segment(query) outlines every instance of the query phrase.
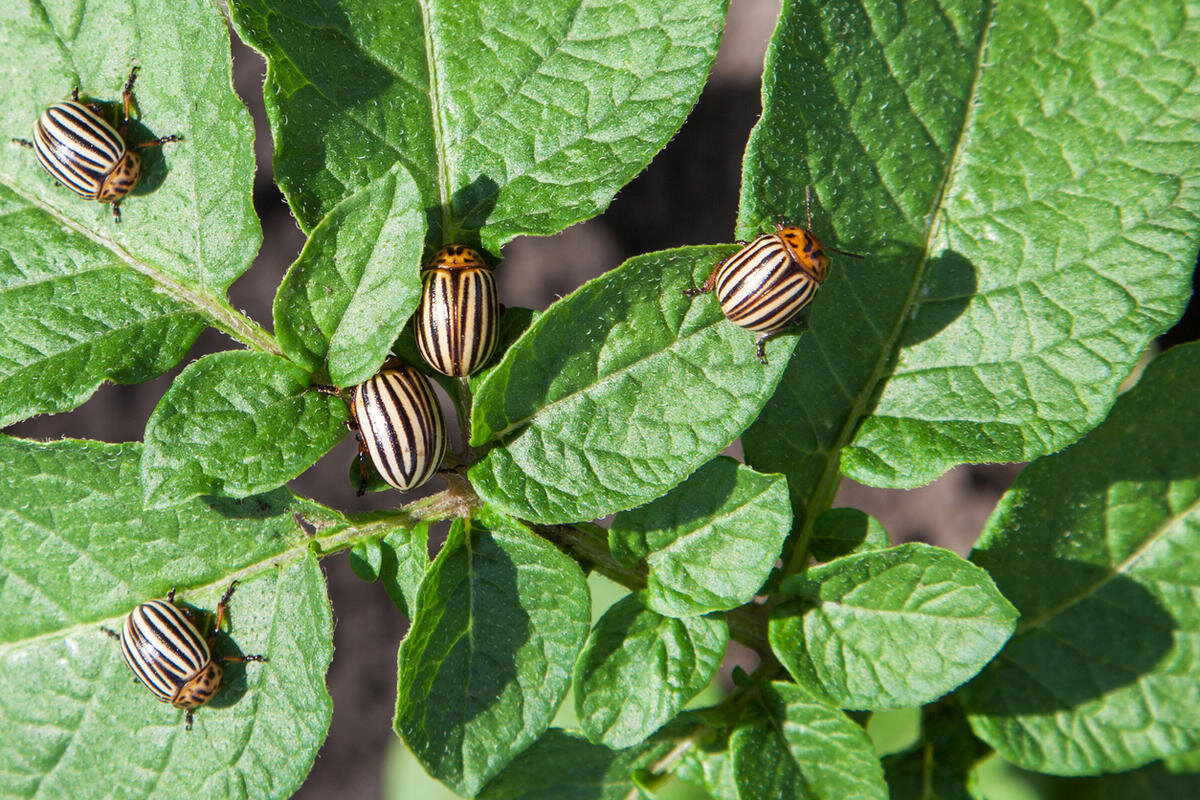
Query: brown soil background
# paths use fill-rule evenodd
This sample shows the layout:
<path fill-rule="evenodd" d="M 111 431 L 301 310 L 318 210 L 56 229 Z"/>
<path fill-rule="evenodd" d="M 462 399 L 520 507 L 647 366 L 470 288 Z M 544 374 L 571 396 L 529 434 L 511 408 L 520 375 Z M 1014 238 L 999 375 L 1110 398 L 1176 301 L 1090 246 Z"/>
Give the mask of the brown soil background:
<path fill-rule="evenodd" d="M 732 240 L 739 192 L 741 159 L 747 137 L 760 112 L 759 84 L 763 54 L 779 8 L 778 0 L 733 0 L 721 49 L 709 81 L 697 105 L 678 135 L 640 176 L 622 190 L 604 215 L 549 238 L 516 240 L 505 249 L 505 261 L 496 272 L 502 303 L 540 309 L 632 255 L 665 248 Z M 294 796 L 302 800 L 379 797 L 394 705 L 396 649 L 408 625 L 379 586 L 364 583 L 352 574 L 344 554 L 323 561 L 335 615 L 335 658 L 327 679 L 335 706 L 331 732 L 304 787 Z M 845 482 L 835 505 L 858 507 L 879 519 L 896 542 L 919 540 L 967 553 L 999 497 L 1020 470 L 1020 465 L 984 465 L 958 468 L 929 486 L 913 491 L 880 490 Z M 256 119 L 258 170 L 253 197 L 264 228 L 264 244 L 251 270 L 232 287 L 232 302 L 269 329 L 273 293 L 304 241 L 272 179 L 272 147 L 262 102 L 263 61 L 234 37 L 235 86 Z M 83 437 L 111 441 L 140 440 L 147 417 L 181 367 L 156 380 L 133 386 L 106 386 L 74 413 L 43 417 L 10 427 L 6 432 L 29 438 Z M 389 491 L 359 500 L 345 479 L 355 446 L 348 440 L 291 485 L 297 491 L 346 511 L 399 504 L 402 499 Z M 235 345 L 225 336 L 210 330 L 200 336 L 186 362 Z M 1185 321 L 1162 340 L 1164 345 L 1197 338 L 1196 311 L 1191 307 Z"/>

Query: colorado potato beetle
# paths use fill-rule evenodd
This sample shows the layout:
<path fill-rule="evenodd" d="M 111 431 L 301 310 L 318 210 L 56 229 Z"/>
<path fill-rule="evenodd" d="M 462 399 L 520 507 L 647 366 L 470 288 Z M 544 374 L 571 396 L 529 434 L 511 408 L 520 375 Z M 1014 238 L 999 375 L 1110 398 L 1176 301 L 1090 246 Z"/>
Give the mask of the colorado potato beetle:
<path fill-rule="evenodd" d="M 438 250 L 430 260 L 423 274 L 422 298 L 416 317 L 416 339 L 421 355 L 432 368 L 445 375 L 453 377 L 465 377 L 480 368 L 492 354 L 497 342 L 499 306 L 496 284 L 490 268 L 476 251 L 462 245 L 449 245 Z"/>
<path fill-rule="evenodd" d="M 194 710 L 214 698 L 221 684 L 224 671 L 218 662 L 266 662 L 264 655 L 246 655 L 213 657 L 211 648 L 226 614 L 229 600 L 238 584 L 234 580 L 219 601 L 213 630 L 206 636 L 201 635 L 194 623 L 192 613 L 174 603 L 175 589 L 170 590 L 165 600 L 152 600 L 138 606 L 126 616 L 120 634 L 103 627 L 105 633 L 120 642 L 124 660 L 138 681 L 144 685 L 159 699 L 185 711 L 185 728 L 191 731 Z"/>
<path fill-rule="evenodd" d="M 134 188 L 141 176 L 142 160 L 126 143 L 132 98 L 132 89 L 138 70 L 136 65 L 131 71 L 122 91 L 123 116 L 116 130 L 104 118 L 104 110 L 99 104 L 81 102 L 77 86 L 69 97 L 46 108 L 35 122 L 33 141 L 13 139 L 15 143 L 34 150 L 38 163 L 56 181 L 82 197 L 112 204 L 114 220 L 120 222 L 120 202 Z M 177 134 L 131 145 L 135 150 L 181 140 Z"/>
<path fill-rule="evenodd" d="M 440 466 L 446 449 L 446 424 L 429 379 L 409 365 L 391 360 L 380 373 L 351 389 L 350 409 L 353 427 L 359 431 L 359 460 L 368 454 L 380 476 L 393 487 L 405 491 L 418 487 L 430 479 Z M 360 496 L 365 492 L 367 474 L 364 463 L 359 471 L 362 481 L 358 490 Z"/>
<path fill-rule="evenodd" d="M 813 298 L 828 276 L 830 262 L 825 249 L 858 259 L 863 256 L 824 247 L 811 231 L 811 207 L 806 189 L 807 228 L 779 223 L 775 232 L 758 236 L 735 253 L 717 263 L 702 287 L 682 291 L 686 297 L 715 291 L 723 313 L 734 324 L 757 333 L 756 354 L 763 364 L 767 363 L 764 348 L 766 341 L 793 325 L 800 324 L 797 315 Z"/>

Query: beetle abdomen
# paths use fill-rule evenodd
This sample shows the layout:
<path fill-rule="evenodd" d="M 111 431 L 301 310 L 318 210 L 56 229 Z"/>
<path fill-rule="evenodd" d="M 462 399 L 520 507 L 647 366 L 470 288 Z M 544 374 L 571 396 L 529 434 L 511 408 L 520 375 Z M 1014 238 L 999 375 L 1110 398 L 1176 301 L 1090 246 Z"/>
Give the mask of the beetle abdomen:
<path fill-rule="evenodd" d="M 440 466 L 446 447 L 446 430 L 441 410 L 428 378 L 407 364 L 385 369 L 367 381 L 354 387 L 351 396 L 351 411 L 375 468 L 387 483 L 400 490 L 409 490 L 426 482 Z"/>
<path fill-rule="evenodd" d="M 39 164 L 60 183 L 80 195 L 90 199 L 98 198 L 106 178 L 125 157 L 126 147 L 122 139 L 110 125 L 86 106 L 74 100 L 63 100 L 47 108 L 35 122 L 34 149 Z"/>
<path fill-rule="evenodd" d="M 209 647 L 189 619 L 172 603 L 161 600 L 152 600 L 137 607 L 126 617 L 120 637 L 124 659 L 137 678 L 162 701 L 174 704 L 183 688 L 212 663 Z"/>

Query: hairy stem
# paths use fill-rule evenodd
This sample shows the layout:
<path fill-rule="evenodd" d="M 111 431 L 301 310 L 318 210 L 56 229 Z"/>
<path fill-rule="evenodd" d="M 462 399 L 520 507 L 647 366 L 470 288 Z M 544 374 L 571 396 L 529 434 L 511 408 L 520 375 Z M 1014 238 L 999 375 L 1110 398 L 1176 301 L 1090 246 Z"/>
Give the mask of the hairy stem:
<path fill-rule="evenodd" d="M 472 395 L 468 378 L 460 377 L 454 380 L 455 392 L 453 399 L 459 424 L 461 444 L 461 449 L 457 454 L 461 462 L 466 465 L 470 465 L 474 460 L 474 450 L 469 444 L 471 436 L 470 417 L 472 402 Z"/>
<path fill-rule="evenodd" d="M 643 565 L 628 566 L 618 561 L 608 548 L 607 535 L 603 528 L 586 523 L 579 525 L 563 525 L 533 526 L 536 531 L 577 560 L 608 578 L 632 590 L 640 590 L 646 588 L 647 574 Z M 763 605 L 750 603 L 726 612 L 731 637 L 757 652 L 764 663 L 774 660 L 767 637 L 768 608 Z"/>

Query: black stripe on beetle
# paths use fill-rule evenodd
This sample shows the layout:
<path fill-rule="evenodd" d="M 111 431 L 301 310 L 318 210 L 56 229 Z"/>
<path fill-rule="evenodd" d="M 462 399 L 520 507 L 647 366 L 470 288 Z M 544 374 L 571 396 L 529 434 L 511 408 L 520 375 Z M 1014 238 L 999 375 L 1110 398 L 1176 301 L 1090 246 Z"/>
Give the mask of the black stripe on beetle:
<path fill-rule="evenodd" d="M 715 291 L 723 313 L 732 323 L 756 333 L 756 354 L 763 364 L 767 363 L 764 350 L 765 342 L 793 325 L 803 324 L 798 315 L 812 300 L 828 275 L 830 262 L 821 243 L 811 232 L 811 209 L 807 228 L 778 224 L 775 232 L 758 236 L 735 253 L 719 262 L 701 287 L 682 292 L 687 296 Z M 862 256 L 834 250 L 857 259 Z"/>
<path fill-rule="evenodd" d="M 152 600 L 138 606 L 126 616 L 120 634 L 105 628 L 101 629 L 109 636 L 119 640 L 125 662 L 137 679 L 159 699 L 185 711 L 185 729 L 191 730 L 194 709 L 208 702 L 218 692 L 224 672 L 218 662 L 263 662 L 267 660 L 263 655 L 213 657 L 211 647 L 227 611 L 228 602 L 238 584 L 234 580 L 218 603 L 213 631 L 206 637 L 201 635 L 187 612 L 174 603 L 174 589 L 165 600 Z"/>
<path fill-rule="evenodd" d="M 360 456 L 369 455 L 378 473 L 390 485 L 403 491 L 418 487 L 430 479 L 440 466 L 446 447 L 446 428 L 443 416 L 429 379 L 408 365 L 395 363 L 384 368 L 380 373 L 351 389 L 351 418 L 360 435 Z M 359 495 L 365 491 L 365 469 Z"/>
<path fill-rule="evenodd" d="M 122 93 L 124 114 L 117 128 L 113 128 L 103 116 L 103 109 L 98 105 L 79 102 L 77 88 L 70 97 L 50 106 L 35 121 L 33 142 L 16 138 L 12 141 L 34 150 L 39 166 L 56 181 L 82 197 L 112 204 L 114 220 L 120 222 L 120 202 L 133 188 L 141 177 L 142 160 L 127 144 L 126 136 L 132 99 L 132 89 L 138 70 L 136 66 L 131 71 Z M 131 145 L 138 149 L 181 140 L 179 136 L 173 135 Z"/>
<path fill-rule="evenodd" d="M 445 375 L 453 377 L 466 377 L 484 365 L 495 349 L 498 335 L 499 304 L 496 284 L 490 269 L 477 252 L 462 245 L 449 245 L 434 254 L 423 274 L 422 296 L 415 323 L 417 344 L 422 357 L 432 368 Z"/>

